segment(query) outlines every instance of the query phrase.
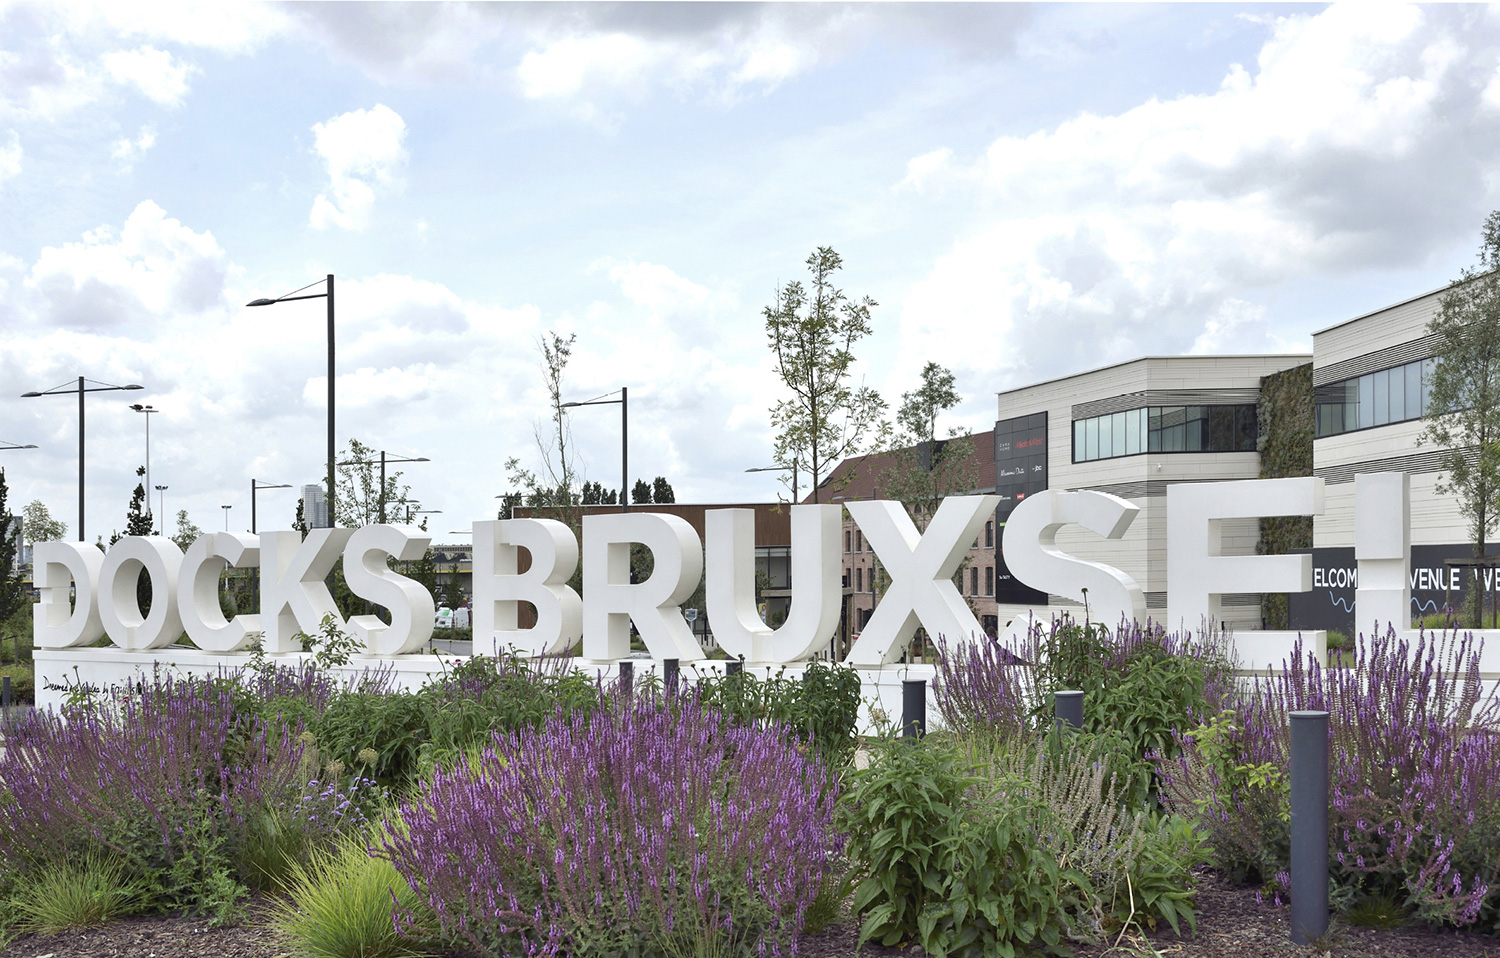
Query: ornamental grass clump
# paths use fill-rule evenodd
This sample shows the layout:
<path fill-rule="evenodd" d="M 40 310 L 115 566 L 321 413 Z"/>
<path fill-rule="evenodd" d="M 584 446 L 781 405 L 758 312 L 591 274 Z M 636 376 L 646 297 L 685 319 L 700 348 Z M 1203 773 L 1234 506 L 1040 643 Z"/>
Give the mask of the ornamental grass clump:
<path fill-rule="evenodd" d="M 492 955 L 737 955 L 795 953 L 797 937 L 825 878 L 837 868 L 842 843 L 831 824 L 835 794 L 815 751 L 797 748 L 776 730 L 733 726 L 692 699 L 680 699 L 668 710 L 640 700 L 617 709 L 559 714 L 539 728 L 496 735 L 481 753 L 461 757 L 450 772 L 437 768 L 425 793 L 400 807 L 399 822 L 381 847 L 446 933 Z"/>
<path fill-rule="evenodd" d="M 1163 763 L 1164 793 L 1172 807 L 1192 816 L 1209 835 L 1219 864 L 1241 879 L 1263 882 L 1273 903 L 1282 899 L 1289 858 L 1289 713 L 1300 709 L 1330 712 L 1330 867 L 1335 903 L 1349 910 L 1376 899 L 1394 902 L 1408 915 L 1433 924 L 1473 925 L 1493 933 L 1497 929 L 1500 811 L 1500 703 L 1484 694 L 1479 672 L 1479 648 L 1472 635 L 1421 633 L 1414 644 L 1393 632 L 1358 638 L 1352 659 L 1327 670 L 1298 644 L 1290 661 L 1271 678 L 1258 680 L 1237 710 L 1226 711 L 1184 737 L 1179 758 Z"/>
<path fill-rule="evenodd" d="M 61 715 L 40 711 L 9 731 L 0 770 L 0 854 L 10 867 L 24 873 L 103 847 L 143 889 L 148 908 L 180 907 L 221 920 L 228 918 L 244 890 L 267 810 L 288 808 L 287 822 L 306 818 L 308 775 L 301 740 L 290 728 L 243 709 L 243 690 L 232 681 L 157 677 L 154 681 L 66 707 Z M 327 813 L 342 818 L 341 800 L 333 800 Z M 328 805 L 318 794 L 313 804 Z"/>

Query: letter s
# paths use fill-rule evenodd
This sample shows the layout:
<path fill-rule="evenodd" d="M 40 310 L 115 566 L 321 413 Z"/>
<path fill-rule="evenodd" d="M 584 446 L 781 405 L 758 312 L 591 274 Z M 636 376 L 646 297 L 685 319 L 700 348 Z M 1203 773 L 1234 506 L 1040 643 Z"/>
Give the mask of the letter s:
<path fill-rule="evenodd" d="M 1116 496 L 1090 490 L 1068 492 L 1048 490 L 1028 497 L 1017 506 L 1005 523 L 1002 542 L 1005 562 L 1011 574 L 1024 584 L 1041 591 L 1083 601 L 1085 589 L 1092 621 L 1114 627 L 1123 619 L 1136 623 L 1145 621 L 1144 593 L 1134 579 L 1117 568 L 1064 553 L 1056 546 L 1056 533 L 1063 525 L 1078 524 L 1108 539 L 1120 539 L 1139 513 L 1139 508 Z"/>

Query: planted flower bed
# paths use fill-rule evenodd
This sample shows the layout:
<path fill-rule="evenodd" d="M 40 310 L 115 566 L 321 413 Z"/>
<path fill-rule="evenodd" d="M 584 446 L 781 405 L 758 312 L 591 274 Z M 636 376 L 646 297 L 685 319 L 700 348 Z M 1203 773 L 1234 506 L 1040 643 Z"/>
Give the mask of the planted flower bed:
<path fill-rule="evenodd" d="M 933 956 L 1087 952 L 1168 938 L 1181 955 L 1243 954 L 1283 947 L 1287 857 L 1286 712 L 1321 707 L 1332 712 L 1331 895 L 1342 923 L 1400 926 L 1405 954 L 1496 948 L 1500 782 L 1495 703 L 1482 698 L 1473 644 L 1452 635 L 1407 646 L 1392 636 L 1357 643 L 1348 668 L 1297 659 L 1277 679 L 1238 685 L 1217 645 L 1141 627 L 1109 631 L 1064 622 L 1015 650 L 984 644 L 945 649 L 933 693 L 945 729 L 922 740 L 855 739 L 860 683 L 850 671 L 813 665 L 805 681 L 708 676 L 671 698 L 646 677 L 627 690 L 589 682 L 558 664 L 474 658 L 412 693 L 389 690 L 377 673 L 350 687 L 333 684 L 319 663 L 292 672 L 263 661 L 253 670 L 208 680 L 172 679 L 70 703 L 61 715 L 38 714 L 8 731 L 0 767 L 0 925 L 16 943 L 16 954 L 94 954 L 83 943 L 148 932 L 154 953 L 361 955 L 856 955 L 918 946 Z M 1068 687 L 1086 691 L 1083 729 L 1052 729 L 1050 693 Z M 1373 933 L 1334 931 L 1368 950 Z"/>

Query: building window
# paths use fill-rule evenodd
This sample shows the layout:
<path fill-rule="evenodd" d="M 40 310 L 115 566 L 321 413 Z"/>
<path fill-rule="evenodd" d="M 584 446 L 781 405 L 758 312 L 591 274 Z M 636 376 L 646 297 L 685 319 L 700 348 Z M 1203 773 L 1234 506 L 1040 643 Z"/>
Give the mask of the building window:
<path fill-rule="evenodd" d="M 1427 392 L 1435 360 L 1429 358 L 1319 387 L 1314 390 L 1315 416 L 1315 436 L 1319 438 L 1394 423 L 1419 419 L 1424 415 L 1428 404 Z"/>
<path fill-rule="evenodd" d="M 994 578 L 993 571 L 993 567 L 986 567 L 984 577 L 985 586 L 984 593 L 987 596 L 993 596 Z"/>
<path fill-rule="evenodd" d="M 864 552 L 862 535 L 862 531 L 856 530 L 855 533 L 855 552 Z"/>
<path fill-rule="evenodd" d="M 1256 407 L 1252 404 L 1234 405 L 1145 407 L 1074 421 L 1074 462 L 1085 462 L 1147 453 L 1255 451 L 1257 435 Z"/>
<path fill-rule="evenodd" d="M 986 523 L 984 537 L 985 548 L 993 547 L 994 543 L 994 524 L 992 520 Z"/>
<path fill-rule="evenodd" d="M 844 532 L 844 553 L 850 553 L 851 533 L 847 528 Z"/>
<path fill-rule="evenodd" d="M 970 595 L 978 596 L 979 572 L 978 567 L 971 567 L 970 572 Z"/>
<path fill-rule="evenodd" d="M 855 569 L 855 592 L 863 592 L 863 569 Z"/>

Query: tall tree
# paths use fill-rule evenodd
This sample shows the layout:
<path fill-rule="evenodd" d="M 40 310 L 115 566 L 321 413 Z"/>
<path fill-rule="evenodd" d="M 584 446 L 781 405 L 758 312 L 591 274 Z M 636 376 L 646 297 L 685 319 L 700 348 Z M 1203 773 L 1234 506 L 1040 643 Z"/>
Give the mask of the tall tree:
<path fill-rule="evenodd" d="M 305 538 L 310 528 L 305 514 L 303 499 L 299 498 L 297 502 L 294 519 L 293 528 L 304 536 Z"/>
<path fill-rule="evenodd" d="M 871 334 L 870 310 L 878 304 L 868 296 L 854 302 L 832 283 L 834 274 L 842 267 L 841 257 L 830 247 L 819 247 L 805 260 L 812 277 L 810 289 L 795 281 L 777 289 L 775 303 L 763 309 L 769 346 L 775 355 L 775 372 L 791 395 L 770 408 L 771 420 L 777 432 L 773 450 L 774 461 L 790 470 L 795 466 L 812 477 L 814 502 L 821 501 L 823 476 L 841 460 L 862 450 L 868 441 L 883 442 L 889 429 L 882 419 L 886 405 L 873 388 L 850 385 L 854 344 Z"/>
<path fill-rule="evenodd" d="M 1492 212 L 1485 222 L 1476 267 L 1466 268 L 1444 295 L 1427 331 L 1436 337 L 1434 363 L 1427 374 L 1425 427 L 1420 441 L 1442 447 L 1440 463 L 1443 472 L 1435 491 L 1456 496 L 1460 511 L 1468 523 L 1474 558 L 1482 557 L 1500 514 L 1500 212 Z M 1470 619 L 1479 625 L 1481 589 L 1469 588 Z"/>
<path fill-rule="evenodd" d="M 637 479 L 632 489 L 631 496 L 631 500 L 633 504 L 651 504 L 653 491 L 651 485 L 647 483 L 642 479 Z"/>
<path fill-rule="evenodd" d="M 53 518 L 45 504 L 38 500 L 34 500 L 23 509 L 23 532 L 27 539 L 34 547 L 37 543 L 61 540 L 66 534 L 68 527 L 66 523 Z"/>
<path fill-rule="evenodd" d="M 547 331 L 537 344 L 542 357 L 543 380 L 549 396 L 549 410 L 547 423 L 536 422 L 534 435 L 539 454 L 540 466 L 535 470 L 525 468 L 519 457 L 510 457 L 506 463 L 507 481 L 521 498 L 516 504 L 543 509 L 548 517 L 576 525 L 576 506 L 581 504 L 580 480 L 574 455 L 570 428 L 562 397 L 564 376 L 576 339 L 575 333 L 565 337 L 555 331 Z M 502 515 L 507 511 L 502 503 Z"/>
<path fill-rule="evenodd" d="M 652 501 L 657 504 L 668 504 L 675 503 L 675 493 L 670 484 L 664 476 L 656 476 L 652 485 Z"/>
<path fill-rule="evenodd" d="M 978 484 L 977 469 L 972 461 L 973 445 L 965 429 L 949 428 L 946 438 L 940 438 L 938 418 L 961 403 L 952 372 L 934 362 L 928 362 L 922 370 L 920 386 L 904 394 L 896 416 L 898 428 L 889 459 L 891 464 L 880 478 L 879 487 L 885 497 L 902 502 L 918 527 L 924 529 L 944 496 L 971 492 Z"/>
<path fill-rule="evenodd" d="M 149 536 L 154 534 L 155 526 L 143 480 L 138 483 L 132 494 L 127 510 L 124 536 Z M 145 466 L 139 466 L 136 472 L 137 477 L 145 477 Z"/>
<path fill-rule="evenodd" d="M 22 525 L 11 512 L 8 501 L 9 492 L 3 468 L 0 468 L 0 625 L 7 621 L 30 601 L 23 585 L 21 564 L 19 560 Z"/>

